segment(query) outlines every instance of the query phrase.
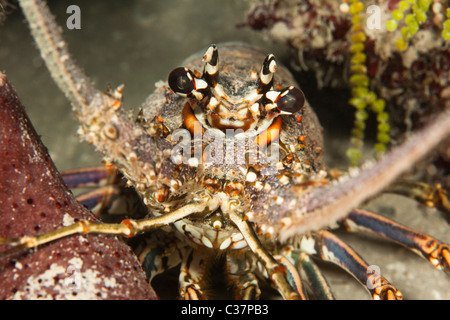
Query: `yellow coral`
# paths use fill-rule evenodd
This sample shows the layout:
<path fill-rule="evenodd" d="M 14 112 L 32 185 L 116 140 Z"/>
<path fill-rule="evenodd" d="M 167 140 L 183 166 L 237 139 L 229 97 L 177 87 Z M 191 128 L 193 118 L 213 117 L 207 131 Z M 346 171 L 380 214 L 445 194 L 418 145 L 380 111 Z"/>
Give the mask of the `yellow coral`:
<path fill-rule="evenodd" d="M 416 34 L 420 27 L 428 18 L 427 13 L 433 0 L 403 0 L 398 3 L 398 9 L 394 9 L 392 12 L 392 18 L 386 22 L 386 29 L 391 32 L 397 30 L 399 24 L 402 22 L 406 25 L 400 29 L 402 37 L 401 39 L 397 39 L 395 45 L 399 51 L 403 51 L 407 49 L 409 40 Z M 444 22 L 442 36 L 446 40 L 450 40 L 450 19 L 448 19 Z M 447 9 L 447 18 L 450 18 L 450 9 Z"/>
<path fill-rule="evenodd" d="M 396 40 L 395 44 L 397 48 L 399 51 L 403 51 L 407 49 L 407 43 L 404 38 L 400 38 Z"/>
<path fill-rule="evenodd" d="M 446 15 L 448 19 L 444 22 L 443 26 L 442 37 L 446 40 L 450 40 L 450 8 L 448 9 L 447 10 Z"/>
<path fill-rule="evenodd" d="M 386 26 L 387 30 L 392 32 L 392 31 L 396 30 L 398 25 L 397 21 L 393 20 L 389 20 L 388 22 L 387 20 Z"/>
<path fill-rule="evenodd" d="M 351 3 L 350 8 L 351 20 L 352 24 L 350 34 L 350 39 L 351 43 L 350 50 L 352 54 L 350 71 L 351 75 L 349 80 L 352 85 L 352 97 L 349 102 L 355 109 L 355 114 L 354 125 L 351 133 L 352 135 L 350 142 L 352 146 L 347 150 L 346 154 L 349 159 L 352 166 L 357 165 L 361 155 L 361 150 L 364 138 L 365 123 L 369 115 L 367 111 L 368 106 L 372 105 L 372 111 L 377 114 L 378 124 L 377 142 L 374 148 L 377 153 L 381 153 L 386 150 L 386 146 L 390 139 L 389 134 L 388 114 L 384 110 L 385 104 L 384 100 L 378 98 L 376 94 L 369 89 L 370 80 L 367 75 L 365 46 L 366 36 L 363 31 L 363 24 L 362 13 L 364 9 L 362 2 L 355 0 L 350 0 Z M 397 22 L 393 19 L 390 25 L 391 29 L 395 30 L 397 26 Z M 403 12 L 400 10 L 398 14 L 402 16 L 399 20 L 403 17 Z"/>

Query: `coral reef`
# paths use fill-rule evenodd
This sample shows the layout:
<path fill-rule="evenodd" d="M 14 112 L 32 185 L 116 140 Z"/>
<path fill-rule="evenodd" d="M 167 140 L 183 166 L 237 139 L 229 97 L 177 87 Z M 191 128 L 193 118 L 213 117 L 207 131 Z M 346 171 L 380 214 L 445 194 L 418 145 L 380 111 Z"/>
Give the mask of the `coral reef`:
<path fill-rule="evenodd" d="M 251 28 L 265 32 L 270 38 L 288 45 L 292 50 L 298 65 L 302 70 L 314 70 L 319 87 L 345 87 L 352 88 L 349 104 L 356 108 L 355 123 L 352 134 L 352 148 L 347 152 L 352 164 L 356 164 L 364 136 L 365 120 L 374 112 L 378 121 L 378 128 L 376 150 L 383 151 L 390 137 L 394 144 L 401 142 L 414 129 L 420 127 L 443 109 L 445 90 L 449 85 L 450 54 L 449 50 L 448 31 L 450 25 L 448 3 L 443 1 L 415 0 L 402 1 L 392 0 L 380 0 L 376 2 L 363 0 L 338 1 L 296 0 L 282 1 L 254 1 L 246 22 Z M 448 165 L 450 159 L 448 148 L 444 148 L 435 162 Z M 371 110 L 366 109 L 371 104 Z"/>

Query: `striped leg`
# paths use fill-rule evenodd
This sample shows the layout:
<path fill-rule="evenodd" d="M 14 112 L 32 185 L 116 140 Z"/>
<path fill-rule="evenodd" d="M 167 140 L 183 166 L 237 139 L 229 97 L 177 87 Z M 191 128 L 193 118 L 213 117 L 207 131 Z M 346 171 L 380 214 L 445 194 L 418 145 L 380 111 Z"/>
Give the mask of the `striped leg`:
<path fill-rule="evenodd" d="M 365 210 L 355 209 L 340 223 L 349 231 L 355 232 L 364 232 L 374 234 L 398 243 L 410 249 L 426 259 L 437 268 L 444 271 L 445 273 L 450 274 L 450 246 L 442 242 L 437 239 L 404 226 L 391 220 L 377 214 Z"/>
<path fill-rule="evenodd" d="M 330 232 L 323 230 L 308 236 L 304 236 L 300 243 L 301 250 L 322 260 L 335 263 L 357 279 L 361 284 L 367 288 L 375 300 L 393 300 L 402 299 L 402 294 L 383 277 L 372 269 L 352 248 Z"/>
<path fill-rule="evenodd" d="M 99 216 L 112 201 L 120 195 L 120 191 L 116 186 L 119 180 L 120 180 L 114 167 L 94 167 L 70 170 L 62 172 L 61 175 L 67 187 L 71 189 L 78 188 L 95 188 L 95 189 L 81 194 L 76 197 L 78 201 Z"/>
<path fill-rule="evenodd" d="M 307 280 L 303 282 L 309 285 L 308 290 L 311 294 L 312 298 L 319 300 L 334 300 L 335 298 L 328 283 L 320 270 L 317 266 L 312 260 L 309 255 L 299 250 L 295 250 L 292 246 L 287 246 L 281 253 L 298 271 L 294 272 L 290 272 L 291 276 L 289 277 L 295 281 L 296 277 L 301 275 L 302 279 Z"/>
<path fill-rule="evenodd" d="M 118 198 L 120 194 L 120 190 L 115 186 L 105 186 L 103 187 L 97 188 L 91 191 L 86 192 L 76 196 L 77 201 L 79 202 L 90 210 L 97 216 L 102 215 L 113 201 Z"/>
<path fill-rule="evenodd" d="M 335 298 L 328 283 L 318 267 L 317 266 L 308 255 L 304 253 L 299 253 L 299 262 L 302 273 L 300 274 L 304 274 L 307 281 L 310 284 L 314 297 L 319 300 L 334 300 Z"/>
<path fill-rule="evenodd" d="M 107 184 L 112 184 L 115 180 L 117 176 L 116 171 L 113 167 L 108 167 L 105 166 L 101 167 L 93 167 L 80 169 L 68 170 L 60 173 L 66 185 L 70 188 L 92 187 L 96 187 L 103 186 Z"/>
<path fill-rule="evenodd" d="M 61 174 L 67 186 L 72 189 L 77 188 L 89 188 L 90 190 L 75 196 L 78 201 L 92 211 L 96 216 L 107 215 L 116 215 L 131 216 L 134 218 L 141 218 L 145 216 L 148 211 L 141 199 L 137 194 L 134 189 L 126 187 L 124 182 L 117 170 L 112 166 L 105 166 L 101 167 L 95 167 L 71 170 L 62 172 Z"/>
<path fill-rule="evenodd" d="M 276 255 L 274 257 L 276 261 L 286 268 L 286 277 L 288 282 L 291 286 L 302 298 L 303 299 L 308 299 L 308 295 L 307 294 L 299 273 L 298 269 L 297 268 L 288 258 L 283 255 Z"/>

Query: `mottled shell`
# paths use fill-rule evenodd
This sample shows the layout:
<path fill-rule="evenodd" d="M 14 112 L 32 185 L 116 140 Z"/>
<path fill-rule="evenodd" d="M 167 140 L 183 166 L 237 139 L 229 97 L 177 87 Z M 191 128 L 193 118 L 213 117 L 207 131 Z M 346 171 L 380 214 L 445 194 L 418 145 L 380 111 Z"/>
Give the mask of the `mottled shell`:
<path fill-rule="evenodd" d="M 307 101 L 303 108 L 297 113 L 290 115 L 282 115 L 282 128 L 280 138 L 280 143 L 285 155 L 291 152 L 296 154 L 299 160 L 314 173 L 318 172 L 322 166 L 322 129 L 315 114 Z M 146 123 L 152 130 L 156 127 L 163 125 L 158 144 L 167 155 L 174 146 L 174 142 L 170 142 L 170 134 L 183 126 L 182 110 L 189 98 L 181 97 L 171 91 L 166 82 L 159 82 L 156 90 L 144 103 L 142 113 Z M 159 178 L 165 180 L 173 186 L 176 179 L 178 186 L 176 193 L 182 193 L 202 188 L 198 183 L 204 178 L 212 178 L 227 182 L 239 182 L 244 183 L 249 166 L 245 164 L 234 164 L 214 163 L 208 166 L 198 166 L 194 168 L 184 165 L 175 165 L 170 159 L 160 164 L 161 168 Z M 226 85 L 231 86 L 234 92 L 238 93 L 251 83 L 255 82 L 267 53 L 247 45 L 234 43 L 218 44 L 219 54 L 219 71 L 221 76 L 231 82 Z M 292 85 L 298 87 L 293 77 L 289 71 L 278 63 L 278 67 L 274 77 L 274 88 L 279 89 Z M 187 58 L 181 65 L 188 68 L 198 75 L 202 74 L 204 66 L 202 58 L 205 51 L 203 50 Z M 261 167 L 257 165 L 252 170 L 258 171 Z"/>

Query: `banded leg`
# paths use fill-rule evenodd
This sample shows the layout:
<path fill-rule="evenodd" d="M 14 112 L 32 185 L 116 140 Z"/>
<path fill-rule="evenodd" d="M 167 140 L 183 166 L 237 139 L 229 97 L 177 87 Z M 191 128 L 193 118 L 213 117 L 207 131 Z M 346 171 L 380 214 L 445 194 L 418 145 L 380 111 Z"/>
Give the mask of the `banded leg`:
<path fill-rule="evenodd" d="M 443 270 L 446 274 L 450 274 L 450 246 L 442 242 L 437 239 L 404 226 L 384 217 L 366 210 L 356 209 L 351 212 L 341 223 L 347 231 L 356 232 L 364 232 L 374 234 L 398 243 L 410 249 L 426 259 L 439 270 Z"/>
<path fill-rule="evenodd" d="M 383 277 L 372 269 L 352 248 L 330 232 L 323 230 L 316 233 L 312 233 L 311 237 L 305 236 L 301 239 L 300 249 L 309 254 L 317 257 L 324 261 L 327 261 L 335 263 L 357 279 L 362 285 L 366 287 L 371 294 L 374 300 L 393 300 L 402 299 L 402 294 Z"/>

